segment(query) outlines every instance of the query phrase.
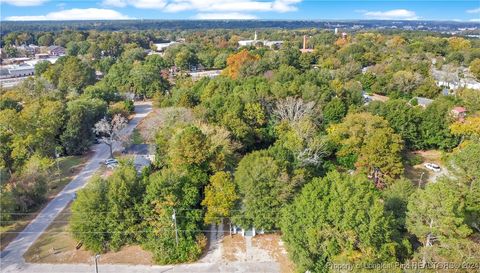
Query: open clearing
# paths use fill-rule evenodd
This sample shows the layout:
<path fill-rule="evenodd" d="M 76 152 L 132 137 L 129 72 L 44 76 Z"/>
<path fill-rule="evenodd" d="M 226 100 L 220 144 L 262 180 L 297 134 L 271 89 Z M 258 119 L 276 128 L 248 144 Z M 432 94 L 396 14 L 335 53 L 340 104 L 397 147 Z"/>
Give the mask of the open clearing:
<path fill-rule="evenodd" d="M 405 156 L 409 159 L 416 158 L 421 162 L 412 166 L 407 164 L 405 167 L 405 176 L 416 184 L 421 183 L 421 187 L 428 182 L 434 182 L 440 176 L 448 174 L 448 172 L 442 160 L 442 152 L 437 150 L 428 150 L 424 151 L 416 151 L 410 152 Z M 435 163 L 441 167 L 441 172 L 434 172 L 425 168 L 424 164 L 428 162 L 429 163 Z"/>

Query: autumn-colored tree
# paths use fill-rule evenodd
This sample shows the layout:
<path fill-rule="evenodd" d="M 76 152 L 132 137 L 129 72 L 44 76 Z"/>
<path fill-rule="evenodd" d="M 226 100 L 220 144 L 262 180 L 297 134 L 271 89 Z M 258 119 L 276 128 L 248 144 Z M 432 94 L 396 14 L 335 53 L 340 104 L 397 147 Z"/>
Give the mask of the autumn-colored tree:
<path fill-rule="evenodd" d="M 206 186 L 205 191 L 205 197 L 201 204 L 207 208 L 205 216 L 205 223 L 219 223 L 223 217 L 227 217 L 231 216 L 231 211 L 233 208 L 238 197 L 235 189 L 235 185 L 230 174 L 226 172 L 221 171 L 216 173 L 210 177 L 210 184 Z"/>
<path fill-rule="evenodd" d="M 480 79 L 480 58 L 477 58 L 471 62 L 469 68 L 470 68 L 470 72 L 478 79 Z"/>
<path fill-rule="evenodd" d="M 259 56 L 251 54 L 245 49 L 235 54 L 231 55 L 227 58 L 227 66 L 223 73 L 233 79 L 237 79 L 239 75 L 239 73 L 243 65 L 248 62 L 253 62 L 259 60 Z"/>
<path fill-rule="evenodd" d="M 450 127 L 452 134 L 457 135 L 459 135 L 468 138 L 480 138 L 480 115 L 476 115 L 478 116 L 471 116 L 467 117 L 462 121 L 458 121 L 452 124 Z"/>
<path fill-rule="evenodd" d="M 457 51 L 463 50 L 471 48 L 471 42 L 468 40 L 461 37 L 453 37 L 448 39 L 449 46 L 450 46 L 452 50 Z"/>

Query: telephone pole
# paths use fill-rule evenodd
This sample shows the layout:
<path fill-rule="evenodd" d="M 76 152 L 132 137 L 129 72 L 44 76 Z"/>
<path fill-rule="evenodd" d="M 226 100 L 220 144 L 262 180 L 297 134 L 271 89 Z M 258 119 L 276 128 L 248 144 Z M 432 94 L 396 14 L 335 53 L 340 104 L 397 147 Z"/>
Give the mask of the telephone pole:
<path fill-rule="evenodd" d="M 98 260 L 100 256 L 101 255 L 97 254 L 94 256 L 95 266 L 95 273 L 98 273 Z"/>
<path fill-rule="evenodd" d="M 173 211 L 172 218 L 174 222 L 175 232 L 176 245 L 178 248 L 178 232 L 177 225 L 176 216 L 176 212 L 174 208 Z"/>

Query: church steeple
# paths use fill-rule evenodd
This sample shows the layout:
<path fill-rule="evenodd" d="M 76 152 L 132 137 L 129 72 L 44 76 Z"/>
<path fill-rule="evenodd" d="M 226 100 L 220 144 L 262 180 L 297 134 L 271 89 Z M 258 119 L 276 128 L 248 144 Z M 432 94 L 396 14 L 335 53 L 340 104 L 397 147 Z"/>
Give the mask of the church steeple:
<path fill-rule="evenodd" d="M 257 31 L 255 31 L 254 39 L 256 42 L 257 38 Z"/>

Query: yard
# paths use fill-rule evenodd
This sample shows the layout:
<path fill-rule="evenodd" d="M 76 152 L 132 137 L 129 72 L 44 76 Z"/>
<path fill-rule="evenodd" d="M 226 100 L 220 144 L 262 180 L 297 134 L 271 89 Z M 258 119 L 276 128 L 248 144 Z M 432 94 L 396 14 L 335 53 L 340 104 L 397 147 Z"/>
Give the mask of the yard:
<path fill-rule="evenodd" d="M 70 182 L 73 178 L 84 166 L 87 161 L 90 157 L 90 153 L 82 156 L 71 156 L 59 158 L 58 165 L 60 172 L 53 173 L 49 184 L 48 199 L 44 204 L 37 209 L 16 219 L 10 225 L 0 226 L 0 250 L 2 250 L 16 237 L 17 233 L 24 229 L 28 225 L 30 221 L 34 219 L 37 213 L 53 198 L 61 191 L 66 184 Z"/>

